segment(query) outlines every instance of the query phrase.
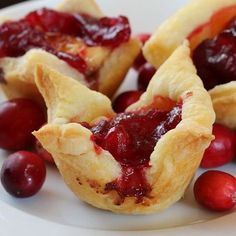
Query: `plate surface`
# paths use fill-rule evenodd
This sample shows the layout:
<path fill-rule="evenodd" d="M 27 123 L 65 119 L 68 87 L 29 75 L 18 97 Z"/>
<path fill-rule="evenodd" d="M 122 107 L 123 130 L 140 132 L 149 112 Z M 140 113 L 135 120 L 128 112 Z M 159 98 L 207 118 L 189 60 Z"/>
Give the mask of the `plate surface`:
<path fill-rule="evenodd" d="M 60 176 L 55 168 L 48 166 L 47 176 L 46 181 L 40 193 L 35 196 L 28 199 L 17 199 L 13 198 L 6 193 L 0 184 L 0 236 L 31 235 L 39 235 L 46 234 L 51 236 L 80 235 L 90 236 L 91 235 L 128 235 L 156 235 L 160 233 L 162 235 L 220 235 L 224 234 L 231 235 L 235 235 L 236 210 L 224 214 L 208 212 L 201 208 L 195 203 L 192 192 L 192 185 L 190 186 L 183 199 L 168 209 L 160 213 L 146 216 L 128 216 L 114 214 L 96 209 L 78 200 L 68 189 L 63 182 Z M 134 33 L 145 32 L 152 32 L 164 20 L 190 0 L 148 0 L 144 1 L 130 0 L 98 0 L 98 2 L 106 14 L 113 16 L 122 14 L 129 16 Z M 1 10 L 0 14 L 12 18 L 16 18 L 21 16 L 31 10 L 45 6 L 54 7 L 60 0 L 42 1 L 38 0 L 25 3 Z M 131 71 L 119 91 L 136 88 L 136 76 L 135 72 Z M 236 175 L 236 164 L 231 163 L 219 169 Z M 0 151 L 0 167 L 7 154 L 5 151 Z M 5 98 L 1 94 L 0 101 Z M 199 170 L 196 177 L 203 171 Z"/>

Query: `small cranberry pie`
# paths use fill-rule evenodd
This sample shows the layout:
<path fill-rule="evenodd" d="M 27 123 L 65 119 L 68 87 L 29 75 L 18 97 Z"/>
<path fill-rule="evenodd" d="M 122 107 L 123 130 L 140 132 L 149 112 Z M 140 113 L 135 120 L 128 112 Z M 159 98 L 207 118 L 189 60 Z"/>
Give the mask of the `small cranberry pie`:
<path fill-rule="evenodd" d="M 198 75 L 202 79 L 204 86 L 210 93 L 212 100 L 214 109 L 216 113 L 216 121 L 234 129 L 236 128 L 236 40 L 236 0 L 218 0 L 212 1 L 196 0 L 191 3 L 179 11 L 164 23 L 163 23 L 144 47 L 144 53 L 148 61 L 157 67 L 161 65 L 171 54 L 185 39 L 189 39 L 193 62 L 196 67 Z"/>
<path fill-rule="evenodd" d="M 140 51 L 140 42 L 136 39 L 131 37 L 131 30 L 128 19 L 124 16 L 112 17 L 105 17 L 93 0 L 66 0 L 56 10 L 44 8 L 31 12 L 23 18 L 16 20 L 5 20 L 0 26 L 0 80 L 4 91 L 9 98 L 20 97 L 27 97 L 37 100 L 41 99 L 34 82 L 34 73 L 35 67 L 38 63 L 46 65 L 70 77 L 79 81 L 92 89 L 97 90 L 111 97 L 124 78 L 129 68 L 132 66 L 133 62 Z"/>
<path fill-rule="evenodd" d="M 139 101 L 127 108 L 125 112 L 116 114 L 112 109 L 110 100 L 105 96 L 88 88 L 74 80 L 66 77 L 57 72 L 43 66 L 38 67 L 36 73 L 36 83 L 46 103 L 48 110 L 48 123 L 34 134 L 46 150 L 52 154 L 56 164 L 66 183 L 78 197 L 96 207 L 116 212 L 131 214 L 144 214 L 158 211 L 168 207 L 182 197 L 201 161 L 204 152 L 212 139 L 211 131 L 215 116 L 209 95 L 202 85 L 189 56 L 190 51 L 187 45 L 181 45 L 173 54 L 160 68 L 151 81 L 146 91 L 141 97 Z"/>

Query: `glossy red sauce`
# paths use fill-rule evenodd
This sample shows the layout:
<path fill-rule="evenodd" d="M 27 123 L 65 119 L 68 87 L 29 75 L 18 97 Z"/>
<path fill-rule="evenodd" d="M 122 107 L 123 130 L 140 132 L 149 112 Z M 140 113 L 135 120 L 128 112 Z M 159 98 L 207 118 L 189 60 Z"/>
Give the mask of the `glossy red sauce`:
<path fill-rule="evenodd" d="M 187 37 L 190 42 L 190 44 L 195 44 L 195 43 L 199 44 L 200 41 L 207 38 L 211 38 L 217 35 L 219 31 L 223 29 L 226 23 L 230 21 L 236 14 L 236 5 L 232 5 L 230 6 L 224 7 L 213 14 L 208 21 L 200 25 L 191 32 Z M 196 46 L 198 45 L 193 45 Z"/>
<path fill-rule="evenodd" d="M 213 88 L 217 85 L 224 84 L 236 80 L 236 17 L 234 17 L 218 35 L 211 39 L 207 39 L 202 42 L 193 52 L 192 58 L 195 65 L 197 69 L 198 74 L 202 80 L 206 89 L 208 90 Z"/>
<path fill-rule="evenodd" d="M 156 144 L 161 137 L 170 130 L 175 128 L 181 120 L 182 112 L 182 105 L 176 103 L 173 107 L 167 111 L 160 110 L 152 107 L 133 112 L 120 113 L 109 120 L 102 120 L 97 124 L 89 129 L 93 132 L 92 139 L 97 145 L 110 152 L 113 156 L 120 164 L 122 168 L 122 175 L 113 182 L 106 184 L 106 191 L 110 191 L 114 190 L 117 191 L 121 198 L 130 197 L 136 197 L 138 202 L 142 200 L 143 197 L 148 196 L 152 189 L 146 179 L 145 174 L 146 169 L 150 167 L 150 156 L 153 151 Z"/>
<path fill-rule="evenodd" d="M 80 54 L 74 54 L 60 50 L 56 45 L 57 39 L 66 36 L 82 39 L 88 46 L 104 46 L 114 48 L 129 40 L 131 32 L 129 23 L 127 18 L 123 16 L 120 16 L 116 18 L 103 17 L 99 19 L 83 14 L 72 14 L 59 12 L 45 8 L 31 12 L 24 18 L 18 21 L 10 21 L 6 22 L 0 26 L 0 57 L 16 57 L 24 55 L 29 50 L 33 48 L 41 48 L 55 55 L 59 58 L 65 61 L 70 65 L 85 74 L 87 71 L 87 64 Z"/>

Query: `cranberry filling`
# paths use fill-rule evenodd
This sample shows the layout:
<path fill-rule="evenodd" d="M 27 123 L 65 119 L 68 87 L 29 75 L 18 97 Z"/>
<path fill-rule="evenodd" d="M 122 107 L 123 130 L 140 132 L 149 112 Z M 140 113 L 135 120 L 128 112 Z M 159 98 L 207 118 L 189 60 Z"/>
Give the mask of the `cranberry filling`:
<path fill-rule="evenodd" d="M 99 19 L 93 17 L 85 14 L 73 14 L 58 12 L 45 8 L 31 13 L 24 18 L 32 25 L 40 27 L 44 32 L 58 32 L 64 34 L 71 35 L 82 38 L 88 46 L 95 46 L 99 45 L 111 47 L 116 47 L 122 43 L 129 40 L 131 31 L 127 17 L 122 16 L 116 17 L 118 18 L 103 17 Z"/>
<path fill-rule="evenodd" d="M 231 81 L 236 81 L 236 17 L 230 21 L 219 35 L 218 35 L 212 39 L 208 39 L 203 41 L 193 52 L 193 60 L 198 72 L 198 74 L 201 78 L 203 82 L 206 89 L 211 89 L 217 85 L 227 83 Z"/>
<path fill-rule="evenodd" d="M 11 57 L 16 57 L 21 56 L 29 50 L 33 48 L 41 48 L 55 55 L 69 64 L 81 72 L 85 74 L 87 67 L 85 60 L 78 54 L 73 54 L 59 50 L 55 46 L 52 40 L 53 37 L 63 37 L 63 35 L 67 35 L 82 39 L 88 46 L 99 46 L 116 47 L 129 40 L 131 32 L 128 20 L 126 17 L 122 16 L 115 18 L 104 17 L 97 19 L 87 15 L 81 14 L 71 14 L 53 11 L 49 9 L 44 8 L 39 10 L 31 12 L 24 18 L 18 21 L 12 21 L 6 22 L 0 26 L 0 57 L 10 56 Z"/>
<path fill-rule="evenodd" d="M 132 196 L 137 198 L 137 201 L 141 201 L 143 197 L 148 195 L 151 191 L 151 187 L 148 183 L 145 176 L 145 170 L 149 167 L 150 157 L 158 140 L 166 133 L 170 130 L 175 128 L 181 120 L 182 106 L 178 104 L 168 111 L 163 111 L 152 107 L 134 112 L 126 112 L 118 114 L 110 120 L 102 120 L 97 125 L 90 128 L 93 134 L 92 140 L 96 143 L 95 144 L 110 152 L 114 157 L 122 166 L 122 174 L 120 178 L 106 185 L 106 191 L 116 190 L 122 199 L 126 197 Z"/>

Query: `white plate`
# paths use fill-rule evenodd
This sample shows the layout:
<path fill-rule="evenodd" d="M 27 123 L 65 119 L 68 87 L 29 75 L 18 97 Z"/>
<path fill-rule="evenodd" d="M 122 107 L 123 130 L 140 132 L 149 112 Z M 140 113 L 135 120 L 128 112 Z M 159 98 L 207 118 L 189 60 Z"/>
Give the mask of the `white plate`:
<path fill-rule="evenodd" d="M 35 196 L 28 199 L 17 199 L 13 198 L 6 193 L 0 184 L 0 236 L 31 235 L 37 236 L 48 235 L 52 236 L 79 235 L 83 235 L 87 236 L 94 235 L 122 235 L 126 236 L 135 235 L 186 235 L 191 234 L 192 236 L 197 235 L 235 235 L 236 212 L 234 211 L 223 214 L 209 212 L 199 207 L 194 201 L 191 185 L 183 200 L 182 200 L 163 212 L 147 216 L 129 216 L 119 215 L 96 209 L 78 200 L 67 188 L 55 168 L 48 167 L 47 178 L 45 183 L 40 193 Z M 140 32 L 151 32 L 166 18 L 182 5 L 190 0 L 148 0 L 144 1 L 130 0 L 97 0 L 106 13 L 111 16 L 122 14 L 129 16 L 135 33 Z M 60 0 L 53 0 L 49 1 L 32 1 L 1 10 L 0 14 L 12 17 L 20 17 L 30 10 L 46 6 L 54 6 Z M 132 71 L 120 90 L 135 87 L 135 75 Z M 220 169 L 236 175 L 235 166 L 235 162 L 225 166 Z M 0 154 L 0 164 L 8 154 L 2 151 Z M 200 169 L 197 175 L 201 173 Z"/>

